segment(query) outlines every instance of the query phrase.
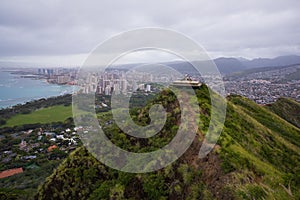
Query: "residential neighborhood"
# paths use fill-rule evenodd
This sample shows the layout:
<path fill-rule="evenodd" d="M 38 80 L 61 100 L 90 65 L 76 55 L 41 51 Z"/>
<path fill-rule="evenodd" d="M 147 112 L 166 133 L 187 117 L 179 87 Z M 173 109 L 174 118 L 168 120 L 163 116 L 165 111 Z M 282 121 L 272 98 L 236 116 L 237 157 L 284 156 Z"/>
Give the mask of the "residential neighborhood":
<path fill-rule="evenodd" d="M 58 160 L 65 158 L 68 154 L 78 146 L 82 144 L 78 136 L 77 131 L 82 127 L 73 127 L 75 128 L 59 129 L 61 128 L 47 130 L 42 128 L 31 129 L 24 131 L 17 132 L 6 136 L 2 140 L 2 143 L 7 145 L 1 145 L 0 154 L 0 161 L 1 167 L 0 178 L 2 178 L 23 172 L 23 168 L 11 168 L 5 169 L 10 166 L 10 167 L 21 165 L 19 166 L 24 166 L 24 163 L 33 163 L 39 159 Z M 3 142 L 8 141 L 7 140 L 11 141 L 8 144 Z"/>
<path fill-rule="evenodd" d="M 246 97 L 253 100 L 259 104 L 266 104 L 274 102 L 280 97 L 287 97 L 295 99 L 296 101 L 300 101 L 300 65 L 289 66 L 291 67 L 279 68 L 275 68 L 265 71 L 260 71 L 258 72 L 245 74 L 237 77 L 229 77 L 225 78 L 225 87 L 228 94 L 238 94 Z"/>

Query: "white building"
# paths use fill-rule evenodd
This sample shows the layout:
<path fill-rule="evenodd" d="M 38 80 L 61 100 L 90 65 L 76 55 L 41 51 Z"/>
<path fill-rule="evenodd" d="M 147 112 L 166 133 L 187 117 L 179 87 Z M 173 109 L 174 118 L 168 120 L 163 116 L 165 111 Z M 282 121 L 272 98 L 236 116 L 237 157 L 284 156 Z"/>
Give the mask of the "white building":
<path fill-rule="evenodd" d="M 147 84 L 149 85 L 146 85 L 146 92 L 151 92 L 151 85 Z"/>

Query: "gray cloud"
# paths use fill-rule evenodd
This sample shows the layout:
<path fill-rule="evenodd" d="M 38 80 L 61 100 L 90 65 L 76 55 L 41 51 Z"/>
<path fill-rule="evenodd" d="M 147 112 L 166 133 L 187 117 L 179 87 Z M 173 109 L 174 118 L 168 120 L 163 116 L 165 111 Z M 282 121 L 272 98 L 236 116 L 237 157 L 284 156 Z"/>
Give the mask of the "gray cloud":
<path fill-rule="evenodd" d="M 5 0 L 1 2 L 0 11 L 0 57 L 21 56 L 36 56 L 84 54 L 89 52 L 99 43 L 117 33 L 135 28 L 152 26 L 173 29 L 178 31 L 194 39 L 206 49 L 213 56 L 226 56 L 269 57 L 286 54 L 300 54 L 300 2 L 296 0 L 279 0 L 275 1 L 267 0 L 256 0 L 240 1 L 236 0 L 212 1 L 200 1 L 196 0 L 184 1 L 143 1 L 135 0 L 113 1 L 107 0 L 103 1 L 60 1 L 56 0 L 50 1 L 13 1 Z"/>

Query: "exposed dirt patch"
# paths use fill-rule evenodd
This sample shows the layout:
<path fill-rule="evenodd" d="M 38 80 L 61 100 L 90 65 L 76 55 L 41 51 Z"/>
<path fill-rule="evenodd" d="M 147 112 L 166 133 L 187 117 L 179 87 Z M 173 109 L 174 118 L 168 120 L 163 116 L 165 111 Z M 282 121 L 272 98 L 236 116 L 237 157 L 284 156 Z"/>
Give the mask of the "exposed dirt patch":
<path fill-rule="evenodd" d="M 194 140 L 190 147 L 181 158 L 182 162 L 192 166 L 196 169 L 202 171 L 202 176 L 201 178 L 210 192 L 218 199 L 234 199 L 233 194 L 229 191 L 224 187 L 235 182 L 231 174 L 225 174 L 221 167 L 222 160 L 217 153 L 213 152 L 209 153 L 205 158 L 201 159 L 198 156 L 200 147 L 202 143 L 199 135 L 197 135 Z M 220 148 L 218 145 L 214 148 Z"/>

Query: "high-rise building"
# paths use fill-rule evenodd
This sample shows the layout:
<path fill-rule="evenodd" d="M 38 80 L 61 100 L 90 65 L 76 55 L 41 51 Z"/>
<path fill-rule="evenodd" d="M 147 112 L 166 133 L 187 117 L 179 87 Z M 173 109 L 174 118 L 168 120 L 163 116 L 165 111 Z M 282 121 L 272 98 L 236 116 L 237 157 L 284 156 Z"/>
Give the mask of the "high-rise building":
<path fill-rule="evenodd" d="M 151 92 L 151 85 L 147 84 L 146 87 L 146 92 Z"/>

